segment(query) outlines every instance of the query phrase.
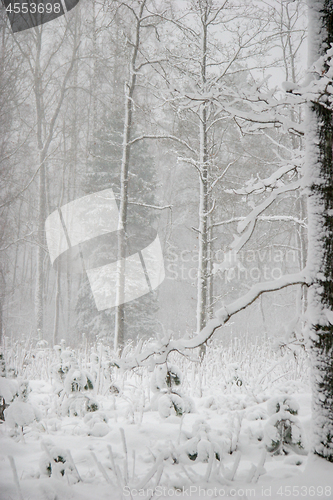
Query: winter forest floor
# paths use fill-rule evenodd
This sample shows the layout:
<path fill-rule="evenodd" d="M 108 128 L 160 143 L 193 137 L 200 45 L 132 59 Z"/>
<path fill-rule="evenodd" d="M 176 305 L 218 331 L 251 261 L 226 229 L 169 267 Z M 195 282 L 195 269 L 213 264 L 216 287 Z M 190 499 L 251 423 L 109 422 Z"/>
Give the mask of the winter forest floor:
<path fill-rule="evenodd" d="M 0 393 L 7 401 L 17 394 L 5 413 L 6 421 L 0 425 L 0 468 L 1 500 L 34 500 L 150 498 L 263 498 L 282 499 L 287 497 L 314 498 L 333 498 L 333 465 L 308 453 L 311 429 L 311 399 L 307 356 L 301 348 L 273 350 L 266 345 L 241 346 L 237 339 L 227 348 L 214 344 L 209 347 L 203 362 L 174 355 L 168 364 L 150 371 L 142 368 L 124 374 L 109 365 L 110 353 L 107 348 L 99 346 L 91 350 L 49 349 L 43 345 L 27 350 L 18 344 L 5 350 L 7 377 L 0 377 Z M 18 377 L 9 378 L 10 371 L 18 373 Z"/>

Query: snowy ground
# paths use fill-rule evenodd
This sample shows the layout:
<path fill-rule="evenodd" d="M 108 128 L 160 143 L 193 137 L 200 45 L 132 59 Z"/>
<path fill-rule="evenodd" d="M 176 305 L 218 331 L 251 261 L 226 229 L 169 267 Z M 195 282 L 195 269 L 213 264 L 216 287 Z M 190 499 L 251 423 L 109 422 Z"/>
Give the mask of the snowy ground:
<path fill-rule="evenodd" d="M 177 416 L 167 403 L 167 391 L 158 391 L 153 387 L 159 384 L 159 376 L 143 370 L 119 377 L 115 384 L 119 389 L 119 394 L 109 390 L 105 371 L 99 373 L 98 390 L 81 391 L 66 396 L 63 389 L 58 397 L 59 383 L 52 375 L 52 351 L 46 350 L 34 354 L 32 363 L 23 370 L 26 376 L 30 374 L 30 393 L 15 399 L 16 405 L 0 428 L 1 443 L 0 458 L 1 500 L 25 499 L 38 500 L 88 499 L 155 498 L 270 498 L 275 499 L 298 496 L 302 498 L 333 498 L 333 464 L 307 454 L 311 437 L 311 398 L 307 380 L 306 359 L 287 355 L 283 356 L 260 351 L 245 358 L 232 349 L 221 358 L 212 351 L 208 353 L 204 366 L 196 367 L 186 360 L 177 360 L 183 372 L 183 381 L 177 391 L 183 396 L 192 412 Z M 274 455 L 266 450 L 267 437 L 270 431 L 269 422 L 273 396 L 282 401 L 286 398 L 299 408 L 295 428 L 301 428 L 304 449 L 288 449 L 288 454 Z M 12 390 L 17 381 L 1 378 L 0 390 Z M 98 411 L 88 412 L 82 410 L 89 395 L 89 401 L 98 404 Z M 81 356 L 80 364 L 94 373 L 96 366 Z M 32 380 L 33 375 L 50 374 L 43 380 Z M 15 419 L 21 422 L 23 417 L 23 431 L 14 425 Z"/>

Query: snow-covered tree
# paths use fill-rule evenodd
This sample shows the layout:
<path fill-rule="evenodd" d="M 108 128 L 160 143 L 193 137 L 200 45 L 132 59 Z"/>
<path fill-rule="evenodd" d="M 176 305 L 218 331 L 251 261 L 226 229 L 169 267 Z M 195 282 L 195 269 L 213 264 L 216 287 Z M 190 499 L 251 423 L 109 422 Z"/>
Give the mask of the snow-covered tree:
<path fill-rule="evenodd" d="M 170 352 L 176 350 L 180 352 L 198 347 L 206 341 L 236 313 L 246 308 L 264 293 L 279 290 L 292 285 L 309 285 L 307 317 L 308 333 L 312 367 L 314 432 L 313 452 L 333 463 L 333 289 L 332 285 L 333 277 L 332 252 L 333 230 L 332 218 L 333 210 L 333 197 L 332 190 L 333 180 L 332 155 L 333 133 L 332 110 L 332 87 L 333 67 L 331 61 L 333 54 L 333 3 L 329 0 L 308 0 L 309 22 L 309 67 L 308 80 L 301 88 L 292 82 L 286 85 L 287 96 L 279 102 L 268 93 L 262 94 L 256 90 L 248 100 L 251 104 L 251 110 L 247 112 L 228 105 L 224 105 L 234 116 L 250 124 L 254 129 L 268 126 L 281 127 L 296 134 L 304 134 L 303 126 L 291 121 L 285 110 L 288 103 L 307 104 L 307 114 L 305 126 L 306 160 L 303 169 L 302 185 L 307 194 L 308 228 L 308 255 L 306 268 L 295 274 L 288 274 L 277 280 L 256 284 L 247 293 L 231 303 L 221 307 L 198 335 L 191 339 L 171 340 L 169 335 L 165 335 L 154 348 L 118 364 L 129 368 L 145 363 L 147 359 L 153 356 L 156 363 L 161 364 L 165 362 Z M 300 179 L 291 182 L 284 176 L 297 168 L 295 163 L 284 164 L 269 178 L 251 182 L 247 187 L 248 193 L 269 188 L 270 195 L 250 212 L 239 224 L 238 229 L 240 235 L 235 238 L 234 252 L 252 234 L 254 226 L 258 218 L 279 196 L 299 188 L 301 184 Z"/>
<path fill-rule="evenodd" d="M 258 17 L 255 5 L 237 4 L 207 0 L 194 1 L 190 0 L 182 5 L 175 4 L 175 9 L 169 13 L 168 25 L 171 32 L 171 38 L 168 58 L 171 74 L 168 78 L 172 83 L 163 97 L 168 105 L 175 111 L 177 135 L 183 139 L 185 148 L 180 153 L 179 160 L 184 167 L 189 166 L 194 169 L 197 179 L 197 191 L 192 195 L 196 211 L 193 229 L 195 233 L 198 253 L 197 278 L 196 328 L 198 333 L 206 324 L 208 319 L 212 316 L 214 305 L 213 249 L 220 244 L 214 221 L 220 214 L 218 208 L 222 201 L 220 187 L 225 181 L 228 171 L 234 171 L 235 166 L 241 167 L 246 161 L 238 139 L 238 128 L 229 112 L 218 104 L 221 98 L 229 102 L 233 100 L 228 89 L 246 87 L 251 69 L 260 63 L 253 63 L 253 59 L 262 55 L 269 43 L 266 39 L 265 30 L 268 23 L 266 16 Z"/>
<path fill-rule="evenodd" d="M 311 98 L 307 108 L 306 127 L 306 156 L 304 182 L 308 195 L 308 270 L 313 284 L 309 287 L 307 313 L 311 346 L 314 432 L 314 452 L 333 463 L 333 261 L 333 187 L 333 158 L 332 154 L 333 134 L 332 98 L 333 88 L 332 84 L 333 72 L 333 4 L 331 0 L 308 0 L 309 30 L 309 55 L 310 75 L 313 79 L 312 88 L 318 87 L 318 94 Z"/>
<path fill-rule="evenodd" d="M 118 201 L 120 197 L 120 168 L 122 149 L 122 110 L 121 93 L 118 88 L 115 92 L 116 98 L 112 111 L 105 110 L 100 120 L 100 126 L 96 128 L 94 140 L 91 149 L 91 157 L 88 163 L 88 171 L 83 175 L 82 188 L 87 193 L 97 192 L 111 187 Z M 133 150 L 131 158 L 131 180 L 128 191 L 129 199 L 128 203 L 127 224 L 142 231 L 142 227 L 152 226 L 157 213 L 147 206 L 154 205 L 155 171 L 154 164 L 148 150 L 147 144 L 140 142 Z M 115 312 L 113 308 L 101 311 L 97 310 L 87 277 L 82 278 L 76 306 L 77 318 L 76 327 L 79 334 L 85 333 L 91 341 L 96 337 L 109 341 L 113 334 L 115 326 L 114 322 Z M 155 293 L 151 293 L 123 305 L 126 319 L 123 330 L 125 341 L 152 337 L 157 326 L 157 322 L 155 317 L 158 307 Z M 96 251 L 100 259 L 104 252 L 106 256 L 111 252 L 110 243 L 104 244 L 100 243 Z M 118 73 L 124 68 L 118 67 Z"/>

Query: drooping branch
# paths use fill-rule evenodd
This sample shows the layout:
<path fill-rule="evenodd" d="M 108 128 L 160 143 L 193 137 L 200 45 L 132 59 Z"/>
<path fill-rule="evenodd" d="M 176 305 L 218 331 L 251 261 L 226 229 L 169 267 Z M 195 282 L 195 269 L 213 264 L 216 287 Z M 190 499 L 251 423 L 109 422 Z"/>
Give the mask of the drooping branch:
<path fill-rule="evenodd" d="M 296 224 L 305 228 L 307 227 L 306 221 L 293 216 L 287 215 L 262 215 L 257 217 L 257 220 L 267 222 L 292 222 Z M 237 222 L 241 222 L 245 220 L 245 217 L 233 217 L 233 218 L 213 223 L 211 227 L 217 227 L 222 225 L 226 225 Z"/>
<path fill-rule="evenodd" d="M 311 279 L 306 268 L 301 271 L 302 272 L 286 275 L 277 280 L 269 281 L 256 284 L 244 295 L 227 306 L 222 306 L 216 313 L 216 317 L 208 321 L 207 325 L 202 329 L 200 333 L 191 339 L 170 340 L 168 336 L 153 344 L 151 348 L 142 352 L 138 352 L 126 358 L 113 360 L 114 365 L 126 370 L 141 366 L 146 366 L 165 363 L 170 353 L 176 351 L 184 355 L 186 349 L 194 349 L 199 347 L 209 340 L 217 329 L 221 327 L 228 322 L 231 317 L 250 305 L 259 297 L 264 293 L 276 291 L 280 290 L 289 286 L 298 285 L 311 285 Z"/>
<path fill-rule="evenodd" d="M 301 166 L 295 163 L 291 164 L 288 161 L 288 164 L 281 167 L 277 170 L 270 176 L 266 178 L 262 179 L 251 179 L 247 184 L 247 186 L 239 189 L 234 189 L 226 190 L 227 193 L 239 194 L 240 195 L 259 194 L 265 191 L 265 190 L 274 188 L 279 180 L 285 175 L 295 170 Z"/>
<path fill-rule="evenodd" d="M 294 183 L 286 185 L 276 189 L 272 192 L 270 196 L 252 210 L 245 218 L 245 219 L 238 224 L 238 232 L 244 231 L 247 226 L 251 221 L 255 219 L 267 208 L 272 204 L 279 195 L 289 192 L 297 190 L 301 185 L 301 181 L 297 179 Z"/>
<path fill-rule="evenodd" d="M 129 144 L 132 145 L 142 140 L 147 139 L 160 140 L 162 139 L 175 141 L 181 144 L 191 151 L 192 153 L 197 154 L 197 152 L 185 141 L 175 136 L 171 135 L 142 135 L 140 136 L 135 138 L 131 140 Z"/>

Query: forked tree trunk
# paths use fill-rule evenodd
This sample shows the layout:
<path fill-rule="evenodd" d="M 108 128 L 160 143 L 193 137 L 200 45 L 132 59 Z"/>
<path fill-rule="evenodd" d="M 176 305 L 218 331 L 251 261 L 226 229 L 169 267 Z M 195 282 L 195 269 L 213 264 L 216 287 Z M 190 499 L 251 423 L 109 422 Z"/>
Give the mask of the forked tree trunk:
<path fill-rule="evenodd" d="M 306 151 L 305 181 L 308 187 L 308 238 L 309 242 L 308 265 L 314 284 L 310 287 L 308 297 L 308 313 L 312 373 L 314 442 L 313 443 L 313 452 L 333 463 L 333 272 L 333 177 L 332 154 L 333 135 L 332 110 L 328 95 L 321 97 L 321 103 L 313 102 L 308 105 L 306 124 Z M 333 42 L 333 0 L 308 0 L 309 20 L 309 65 L 321 58 Z M 327 66 L 323 71 L 327 71 Z"/>

